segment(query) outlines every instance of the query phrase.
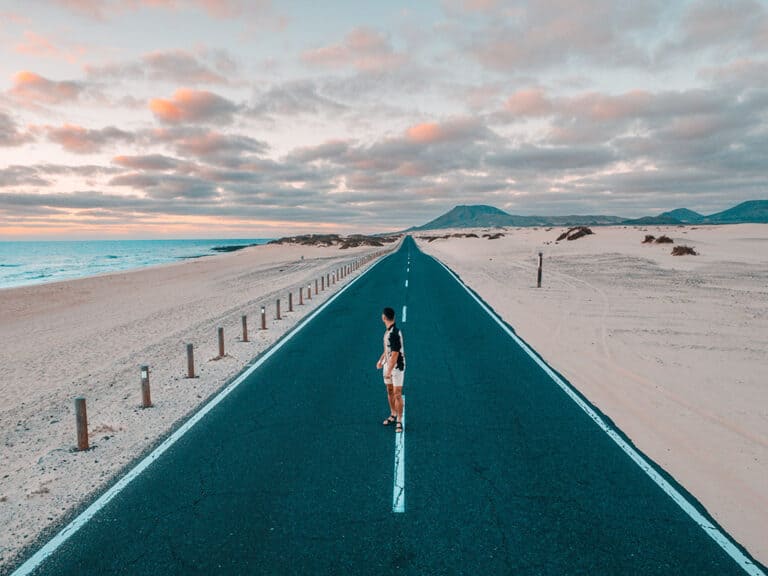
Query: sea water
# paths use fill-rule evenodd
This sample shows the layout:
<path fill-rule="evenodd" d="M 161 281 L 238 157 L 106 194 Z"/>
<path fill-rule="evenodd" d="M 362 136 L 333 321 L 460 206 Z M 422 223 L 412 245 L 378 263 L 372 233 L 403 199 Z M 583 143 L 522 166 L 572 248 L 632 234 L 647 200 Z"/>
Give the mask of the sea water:
<path fill-rule="evenodd" d="M 218 253 L 214 248 L 225 246 L 241 246 L 266 243 L 270 239 L 206 239 L 202 240 L 115 240 L 91 241 L 0 241 L 0 289 L 76 278 L 173 262 L 212 255 Z"/>

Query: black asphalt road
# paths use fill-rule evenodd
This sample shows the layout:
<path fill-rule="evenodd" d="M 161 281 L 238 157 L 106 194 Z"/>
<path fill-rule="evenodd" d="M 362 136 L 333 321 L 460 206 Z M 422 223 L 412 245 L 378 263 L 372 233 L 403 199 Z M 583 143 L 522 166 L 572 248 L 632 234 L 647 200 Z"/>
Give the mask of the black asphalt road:
<path fill-rule="evenodd" d="M 436 261 L 421 253 L 408 238 L 399 251 L 379 263 L 292 339 L 50 557 L 36 573 L 58 575 L 403 574 L 630 575 L 744 575 L 744 571 L 611 441 L 500 328 Z M 380 424 L 388 412 L 380 371 L 374 370 L 384 335 L 379 311 L 386 305 L 408 312 L 403 329 L 407 363 L 405 382 L 406 409 L 405 514 L 392 513 L 394 432 Z"/>

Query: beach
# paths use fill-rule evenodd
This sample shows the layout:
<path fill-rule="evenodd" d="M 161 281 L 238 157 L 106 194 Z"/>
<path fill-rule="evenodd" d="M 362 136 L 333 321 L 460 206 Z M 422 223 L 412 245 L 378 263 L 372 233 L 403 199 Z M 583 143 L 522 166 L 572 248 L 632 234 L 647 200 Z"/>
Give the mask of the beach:
<path fill-rule="evenodd" d="M 745 224 L 721 226 L 638 226 L 592 227 L 594 233 L 572 241 L 556 241 L 565 228 L 529 228 L 440 230 L 414 233 L 420 248 L 448 265 L 557 371 L 616 424 L 637 447 L 679 481 L 739 543 L 764 564 L 768 558 L 768 392 L 768 224 Z M 671 256 L 672 247 L 679 245 L 693 246 L 697 256 Z M 673 244 L 643 243 L 646 235 L 671 237 Z M 537 288 L 538 252 L 543 252 L 543 287 Z M 427 237 L 471 233 L 479 237 L 441 238 L 429 241 Z M 482 235 L 504 234 L 493 240 Z"/>
<path fill-rule="evenodd" d="M 154 445 L 242 369 L 251 360 L 362 271 L 356 271 L 315 295 L 314 281 L 359 258 L 396 246 L 340 248 L 286 244 L 255 246 L 233 252 L 177 263 L 66 281 L 0 291 L 0 376 L 2 460 L 0 466 L 0 571 L 7 567 L 21 550 L 47 535 L 82 504 L 109 485 L 114 476 Z M 74 397 L 86 397 L 91 451 L 76 452 Z M 141 409 L 140 365 L 149 365 L 153 408 Z M 193 343 L 197 378 L 186 379 L 187 362 L 185 344 Z M 225 329 L 225 356 L 218 357 L 217 327 Z M 241 315 L 248 315 L 249 342 L 241 341 Z M 261 330 L 260 306 L 267 308 L 268 330 Z M 281 298 L 282 320 L 276 320 L 276 299 Z M 293 293 L 294 312 L 288 312 L 288 291 Z M 304 305 L 299 305 L 298 288 L 304 288 Z M 305 295 L 309 284 L 314 292 L 311 301 Z"/>

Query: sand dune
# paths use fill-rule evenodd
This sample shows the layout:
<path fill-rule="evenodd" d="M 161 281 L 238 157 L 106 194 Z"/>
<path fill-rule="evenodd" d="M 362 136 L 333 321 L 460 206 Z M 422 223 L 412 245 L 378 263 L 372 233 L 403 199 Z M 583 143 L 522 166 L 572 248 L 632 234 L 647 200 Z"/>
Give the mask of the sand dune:
<path fill-rule="evenodd" d="M 525 338 L 556 369 L 614 421 L 636 445 L 678 479 L 740 543 L 765 564 L 768 558 L 768 395 L 768 224 L 703 227 L 594 227 L 594 234 L 571 241 L 554 242 L 563 229 L 507 229 L 501 239 L 457 238 L 418 241 L 421 248 L 449 265 Z M 675 244 L 641 244 L 646 234 L 671 236 Z M 536 289 L 537 251 L 544 252 L 543 288 Z M 671 256 L 672 245 L 693 246 L 699 256 Z M 500 230 L 475 230 L 478 235 Z"/>
<path fill-rule="evenodd" d="M 244 367 L 245 363 L 272 343 L 354 275 L 298 306 L 297 287 L 315 283 L 314 279 L 379 248 L 351 248 L 265 245 L 187 262 L 44 285 L 0 291 L 0 398 L 0 431 L 2 446 L 0 469 L 0 568 L 44 529 L 69 513 L 76 505 L 106 485 L 111 478 Z M 87 397 L 91 452 L 72 453 L 75 440 L 73 399 L 80 395 Z M 150 365 L 154 409 L 141 410 L 139 365 Z M 186 379 L 185 343 L 193 343 L 199 379 Z M 218 360 L 217 327 L 224 326 L 227 356 Z M 240 342 L 242 314 L 249 315 L 249 343 Z M 260 332 L 260 305 L 268 307 L 269 330 Z M 283 321 L 274 320 L 276 298 L 282 298 Z M 295 312 L 287 313 L 287 292 L 294 292 Z"/>

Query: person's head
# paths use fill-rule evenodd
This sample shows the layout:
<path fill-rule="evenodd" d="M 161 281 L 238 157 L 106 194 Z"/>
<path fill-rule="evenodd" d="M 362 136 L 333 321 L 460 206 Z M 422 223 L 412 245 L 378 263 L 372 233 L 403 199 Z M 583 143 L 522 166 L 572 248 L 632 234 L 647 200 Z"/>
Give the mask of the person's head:
<path fill-rule="evenodd" d="M 394 323 L 395 319 L 395 312 L 393 308 L 389 307 L 384 307 L 382 314 L 382 321 L 388 326 L 393 323 Z"/>

